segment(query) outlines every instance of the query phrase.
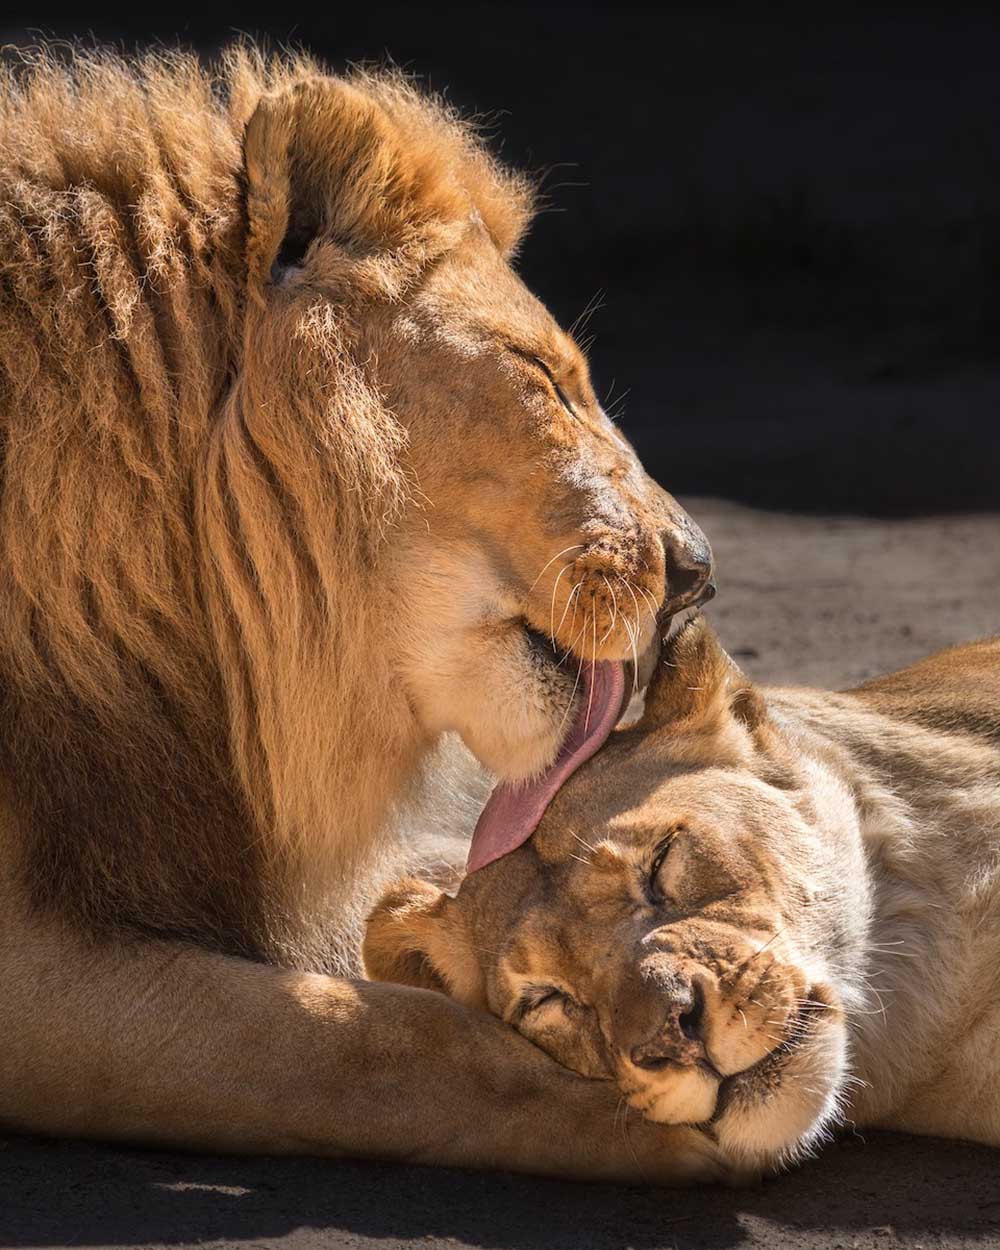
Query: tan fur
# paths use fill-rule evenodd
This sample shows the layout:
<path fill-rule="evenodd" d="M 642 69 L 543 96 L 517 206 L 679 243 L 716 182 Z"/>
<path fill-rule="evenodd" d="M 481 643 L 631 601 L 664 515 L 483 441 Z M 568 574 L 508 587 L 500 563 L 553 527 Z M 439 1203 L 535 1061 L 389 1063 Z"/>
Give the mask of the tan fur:
<path fill-rule="evenodd" d="M 522 778 L 553 760 L 572 709 L 574 671 L 554 655 L 640 657 L 655 633 L 653 618 L 694 598 L 711 569 L 707 544 L 673 501 L 651 482 L 596 403 L 581 353 L 517 279 L 508 262 L 531 213 L 529 186 L 496 164 L 469 125 L 395 75 L 330 76 L 306 58 L 269 59 L 242 45 L 209 70 L 189 56 L 39 55 L 7 70 L 0 88 L 0 444 L 0 1036 L 0 1122 L 17 1127 L 213 1147 L 350 1152 L 594 1174 L 631 1175 L 637 1166 L 621 1145 L 605 1143 L 606 1100 L 503 1029 L 432 996 L 332 979 L 358 967 L 351 926 L 440 737 L 453 730 L 498 774 Z M 437 1106 L 446 1071 L 467 1067 L 447 1114 Z M 574 1127 L 562 1145 L 538 1129 L 558 1112 Z"/>
<path fill-rule="evenodd" d="M 465 879 L 455 898 L 422 883 L 399 883 L 373 912 L 364 951 L 372 975 L 436 988 L 502 1017 L 575 1072 L 614 1081 L 629 1105 L 658 1123 L 697 1125 L 734 1174 L 777 1166 L 801 1154 L 839 1120 L 1000 1143 L 1000 1071 L 995 1042 L 1000 1019 L 1000 770 L 1000 639 L 956 648 L 843 695 L 792 689 L 756 690 L 731 662 L 698 617 L 666 644 L 639 723 L 615 733 L 601 752 L 572 778 L 547 813 L 531 844 Z"/>

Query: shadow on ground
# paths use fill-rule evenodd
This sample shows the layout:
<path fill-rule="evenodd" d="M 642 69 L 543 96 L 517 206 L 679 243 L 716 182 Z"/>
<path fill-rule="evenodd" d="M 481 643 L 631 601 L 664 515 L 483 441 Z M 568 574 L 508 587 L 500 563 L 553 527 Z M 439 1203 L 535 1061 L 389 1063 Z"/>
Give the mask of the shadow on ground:
<path fill-rule="evenodd" d="M 995 1152 L 953 1143 L 888 1135 L 846 1139 L 826 1151 L 822 1159 L 753 1190 L 645 1191 L 383 1165 L 293 1160 L 254 1160 L 168 1155 L 26 1139 L 8 1139 L 0 1145 L 0 1169 L 4 1194 L 0 1208 L 0 1242 L 4 1247 L 189 1245 L 282 1239 L 282 1246 L 446 1245 L 536 1250 L 700 1248 L 813 1246 L 996 1245 L 1000 1235 L 1000 1191 Z"/>

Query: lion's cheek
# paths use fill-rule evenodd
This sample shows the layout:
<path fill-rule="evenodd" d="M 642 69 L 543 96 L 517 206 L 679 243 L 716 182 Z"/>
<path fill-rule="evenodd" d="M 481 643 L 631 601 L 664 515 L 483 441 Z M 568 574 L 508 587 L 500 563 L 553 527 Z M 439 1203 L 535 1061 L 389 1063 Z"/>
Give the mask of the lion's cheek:
<path fill-rule="evenodd" d="M 503 633 L 490 633 L 470 641 L 469 649 L 455 678 L 438 691 L 438 703 L 448 722 L 447 727 L 459 733 L 469 750 L 499 778 L 509 781 L 525 780 L 542 772 L 552 764 L 570 721 L 567 711 L 572 695 L 572 683 L 562 674 L 540 673 L 527 651 L 521 630 L 515 627 Z"/>
<path fill-rule="evenodd" d="M 573 696 L 573 675 L 541 665 L 533 655 L 520 626 L 513 622 L 502 626 L 488 625 L 455 630 L 442 627 L 419 648 L 410 647 L 403 674 L 412 708 L 423 731 L 429 736 L 455 731 L 478 760 L 501 780 L 518 781 L 536 776 L 551 765 L 571 722 L 569 709 Z"/>

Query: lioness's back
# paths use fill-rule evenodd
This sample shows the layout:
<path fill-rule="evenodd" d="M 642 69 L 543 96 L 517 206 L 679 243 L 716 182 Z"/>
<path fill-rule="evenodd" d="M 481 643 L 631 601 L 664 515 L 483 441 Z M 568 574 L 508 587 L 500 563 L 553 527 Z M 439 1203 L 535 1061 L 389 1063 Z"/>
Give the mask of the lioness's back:
<path fill-rule="evenodd" d="M 959 733 L 984 737 L 1000 746 L 1000 637 L 960 645 L 938 652 L 894 673 L 868 681 L 850 692 L 883 715 L 917 724 L 942 733 Z"/>

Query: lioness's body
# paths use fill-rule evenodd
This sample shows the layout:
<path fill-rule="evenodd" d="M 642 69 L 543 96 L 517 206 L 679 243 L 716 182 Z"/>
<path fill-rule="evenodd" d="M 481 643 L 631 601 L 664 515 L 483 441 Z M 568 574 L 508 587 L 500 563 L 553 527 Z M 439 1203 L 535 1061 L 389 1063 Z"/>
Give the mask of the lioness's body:
<path fill-rule="evenodd" d="M 721 650 L 703 621 L 695 621 L 667 644 L 638 725 L 620 731 L 564 788 L 529 845 L 466 879 L 455 900 L 417 883 L 392 890 L 372 918 L 365 954 L 374 974 L 436 987 L 496 1012 L 575 1071 L 614 1079 L 630 1105 L 660 1123 L 696 1123 L 735 1171 L 773 1166 L 794 1157 L 843 1116 L 854 1123 L 1000 1143 L 1000 640 L 962 645 L 847 693 L 752 687 Z"/>
<path fill-rule="evenodd" d="M 1000 638 L 951 648 L 844 695 L 816 696 L 803 690 L 772 694 L 772 703 L 801 728 L 806 745 L 850 788 L 857 807 L 874 913 L 868 939 L 868 1006 L 851 1021 L 854 1035 L 852 1072 L 864 1083 L 851 1088 L 848 1115 L 859 1123 L 971 1139 L 1000 1146 L 1000 857 Z"/>
<path fill-rule="evenodd" d="M 356 919 L 385 839 L 445 731 L 454 731 L 499 776 L 523 779 L 553 762 L 579 701 L 560 651 L 587 661 L 642 653 L 657 613 L 696 593 L 709 573 L 709 549 L 672 500 L 652 484 L 598 405 L 580 352 L 518 280 L 509 263 L 531 210 L 525 182 L 496 164 L 469 126 L 395 76 L 330 77 L 305 58 L 269 59 L 239 47 L 212 71 L 188 56 L 37 55 L 0 78 L 0 1125 L 200 1147 L 369 1154 L 567 1172 L 634 1174 L 635 1158 L 604 1132 L 609 1098 L 567 1074 L 499 1025 L 432 996 L 333 977 L 356 969 Z M 657 1168 L 658 1140 L 650 1133 L 646 1166 Z"/>

